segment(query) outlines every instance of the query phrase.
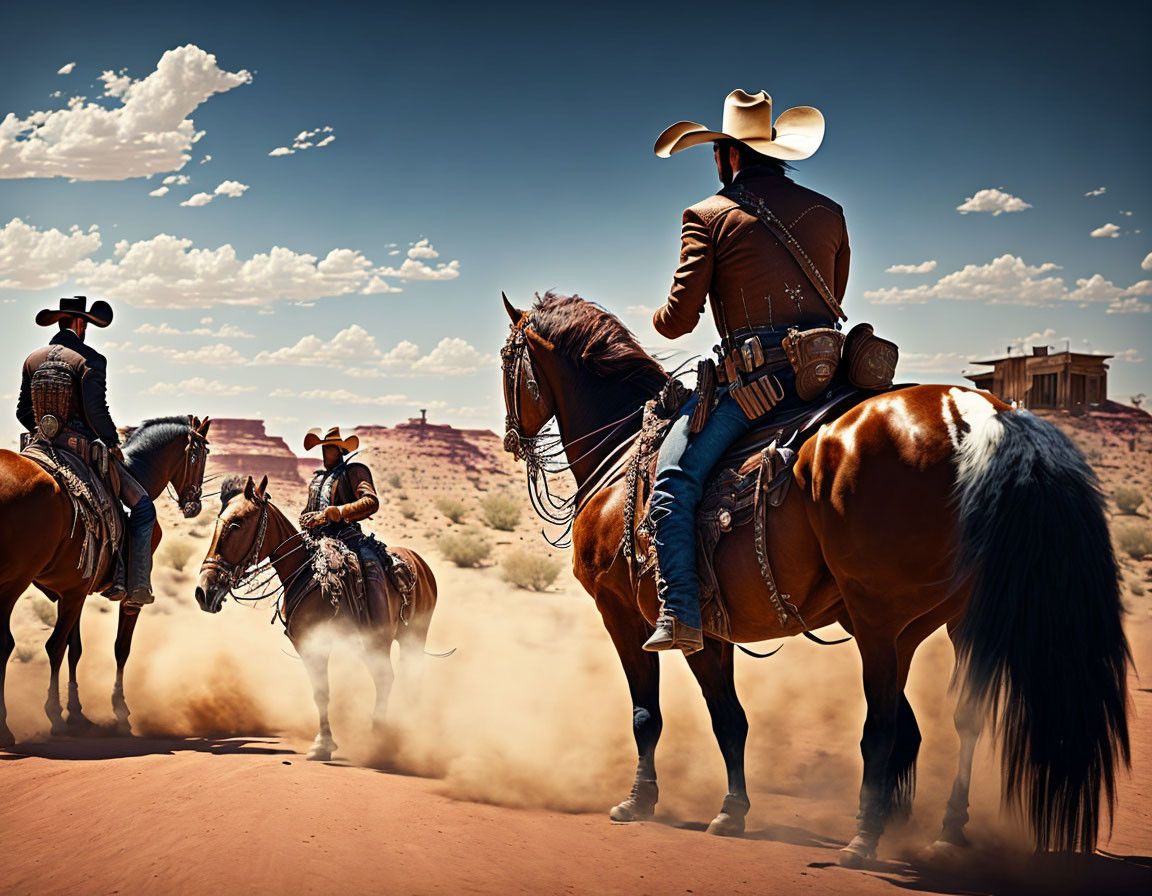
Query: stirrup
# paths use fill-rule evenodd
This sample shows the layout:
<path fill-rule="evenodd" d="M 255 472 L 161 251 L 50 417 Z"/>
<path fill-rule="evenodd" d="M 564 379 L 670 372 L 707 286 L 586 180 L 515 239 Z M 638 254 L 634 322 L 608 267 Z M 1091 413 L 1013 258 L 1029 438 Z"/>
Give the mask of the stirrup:
<path fill-rule="evenodd" d="M 645 651 L 655 652 L 679 648 L 687 656 L 695 653 L 703 649 L 703 633 L 701 629 L 693 628 L 680 623 L 676 618 L 669 615 L 661 615 L 656 624 L 655 632 L 642 646 Z"/>

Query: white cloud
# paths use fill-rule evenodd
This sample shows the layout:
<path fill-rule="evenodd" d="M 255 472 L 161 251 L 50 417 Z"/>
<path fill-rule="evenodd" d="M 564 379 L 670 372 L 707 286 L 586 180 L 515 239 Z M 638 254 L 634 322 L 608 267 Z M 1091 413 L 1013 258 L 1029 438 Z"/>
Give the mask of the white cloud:
<path fill-rule="evenodd" d="M 326 126 L 312 130 L 300 131 L 293 140 L 290 147 L 286 146 L 277 147 L 268 154 L 273 157 L 290 155 L 307 149 L 327 146 L 335 140 L 332 126 Z M 328 134 L 317 142 L 314 138 L 321 134 Z"/>
<path fill-rule="evenodd" d="M 326 390 L 318 389 L 299 392 L 283 388 L 272 390 L 269 397 L 280 398 L 293 398 L 324 401 L 336 404 L 357 404 L 414 406 L 420 403 L 409 399 L 405 394 L 391 394 L 375 396 L 367 396 L 355 393 L 345 389 Z"/>
<path fill-rule="evenodd" d="M 1112 223 L 1106 223 L 1106 224 L 1091 231 L 1089 235 L 1093 238 L 1118 238 L 1120 233 L 1120 228 L 1116 225 Z"/>
<path fill-rule="evenodd" d="M 388 267 L 382 268 L 377 272 L 381 277 L 393 277 L 405 280 L 447 280 L 454 279 L 459 276 L 459 262 L 456 260 L 446 263 L 437 264 L 434 268 L 415 258 L 406 258 L 399 268 Z"/>
<path fill-rule="evenodd" d="M 641 318 L 650 318 L 656 312 L 654 307 L 641 304 L 627 306 L 624 314 Z"/>
<path fill-rule="evenodd" d="M 166 186 L 162 186 L 148 193 L 149 196 L 156 197 L 162 197 L 168 193 L 170 188 Z"/>
<path fill-rule="evenodd" d="M 1027 265 L 1020 257 L 1006 254 L 985 265 L 970 264 L 958 271 L 946 275 L 934 284 L 905 289 L 895 287 L 864 292 L 865 299 L 875 304 L 922 304 L 934 299 L 947 299 L 1028 305 L 1044 304 L 1064 297 L 1066 290 L 1063 280 L 1056 276 L 1041 276 L 1061 268 L 1053 263 L 1045 263 L 1038 266 Z"/>
<path fill-rule="evenodd" d="M 57 72 L 58 75 L 66 75 L 71 74 L 75 67 L 76 63 L 74 62 L 69 62 L 60 68 Z"/>
<path fill-rule="evenodd" d="M 219 184 L 213 192 L 217 195 L 224 195 L 230 198 L 237 198 L 243 195 L 250 188 L 248 185 L 242 184 L 236 181 L 226 180 Z"/>
<path fill-rule="evenodd" d="M 205 192 L 201 192 L 193 195 L 188 199 L 179 204 L 183 207 L 200 207 L 208 204 L 213 200 L 213 195 Z"/>
<path fill-rule="evenodd" d="M 1114 360 L 1126 363 L 1142 363 L 1143 359 L 1139 349 L 1133 348 L 1129 348 L 1112 353 Z"/>
<path fill-rule="evenodd" d="M 175 383 L 158 382 L 144 391 L 149 394 L 186 394 L 224 396 L 233 396 L 256 391 L 256 387 L 225 383 L 215 379 L 209 380 L 202 377 L 194 377 Z"/>
<path fill-rule="evenodd" d="M 1077 288 L 1069 292 L 1065 298 L 1069 300 L 1084 303 L 1110 302 L 1114 303 L 1127 298 L 1152 295 L 1152 281 L 1146 280 L 1140 281 L 1128 287 L 1118 287 L 1097 273 L 1088 278 L 1076 280 Z"/>
<path fill-rule="evenodd" d="M 414 259 L 435 259 L 439 257 L 439 253 L 436 251 L 427 238 L 422 238 L 411 246 L 407 253 L 408 257 Z"/>
<path fill-rule="evenodd" d="M 173 351 L 169 349 L 160 350 L 170 362 L 178 364 L 193 364 L 209 366 L 245 366 L 251 363 L 248 357 L 236 350 L 233 346 L 223 343 L 219 343 L 200 348 L 183 351 Z M 146 349 L 142 346 L 141 351 Z"/>
<path fill-rule="evenodd" d="M 170 184 L 179 186 L 188 184 L 190 180 L 189 175 L 173 174 L 164 178 L 162 182 L 165 186 Z"/>
<path fill-rule="evenodd" d="M 212 160 L 212 154 L 207 154 L 199 161 L 201 165 L 208 163 Z"/>
<path fill-rule="evenodd" d="M 205 318 L 202 322 L 202 326 L 189 330 L 183 330 L 173 327 L 165 322 L 158 325 L 147 323 L 141 324 L 133 332 L 144 335 L 165 336 L 184 336 L 188 335 L 224 339 L 247 338 L 254 338 L 253 334 L 247 332 L 231 324 L 225 324 L 214 330 L 204 324 L 211 323 L 212 318 Z"/>
<path fill-rule="evenodd" d="M 18 218 L 13 218 L 0 231 L 0 288 L 21 289 L 46 289 L 64 283 L 69 272 L 79 261 L 100 248 L 101 238 L 95 225 L 84 231 L 74 224 L 66 233 L 56 229 L 40 230 Z"/>
<path fill-rule="evenodd" d="M 1084 194 L 1085 197 L 1092 197 L 1102 195 L 1106 192 L 1106 187 L 1102 186 L 1097 188 L 1089 191 Z"/>
<path fill-rule="evenodd" d="M 1118 299 L 1112 302 L 1107 309 L 1107 314 L 1142 313 L 1146 313 L 1152 310 L 1152 305 L 1133 296 L 1133 297 Z"/>
<path fill-rule="evenodd" d="M 1142 270 L 1152 270 L 1152 251 L 1145 256 L 1140 266 Z"/>
<path fill-rule="evenodd" d="M 486 368 L 494 367 L 496 362 L 494 357 L 482 354 L 473 346 L 463 339 L 452 337 L 445 337 L 429 354 L 415 361 L 412 365 L 412 372 L 450 376 L 471 374 Z"/>
<path fill-rule="evenodd" d="M 1133 216 L 1134 213 L 1130 210 L 1121 210 L 1120 209 L 1119 214 L 1126 216 Z"/>
<path fill-rule="evenodd" d="M 994 217 L 1004 213 L 1019 212 L 1032 207 L 1021 199 L 998 189 L 981 189 L 956 208 L 962 215 L 974 212 L 991 212 Z"/>
<path fill-rule="evenodd" d="M 912 352 L 901 352 L 899 358 L 899 367 L 902 372 L 915 373 L 956 373 L 969 362 L 968 356 L 953 352 L 922 353 Z"/>
<path fill-rule="evenodd" d="M 191 44 L 164 52 L 155 71 L 136 83 L 107 71 L 103 76 L 107 94 L 122 101 L 114 109 L 75 96 L 63 110 L 31 112 L 24 120 L 10 112 L 0 123 L 0 178 L 66 177 L 81 180 L 120 180 L 179 169 L 190 159 L 188 152 L 201 135 L 188 115 L 213 95 L 250 82 L 252 76 L 245 70 L 233 73 L 219 69 L 214 56 Z"/>
<path fill-rule="evenodd" d="M 382 356 L 374 337 L 357 323 L 335 334 L 331 340 L 326 341 L 314 335 L 305 336 L 294 345 L 271 351 L 261 351 L 254 360 L 253 364 L 290 364 L 306 366 L 342 366 L 356 362 L 369 362 Z"/>
<path fill-rule="evenodd" d="M 936 260 L 929 260 L 916 264 L 895 264 L 885 269 L 885 273 L 908 274 L 920 274 L 930 272 L 936 268 L 937 264 Z"/>

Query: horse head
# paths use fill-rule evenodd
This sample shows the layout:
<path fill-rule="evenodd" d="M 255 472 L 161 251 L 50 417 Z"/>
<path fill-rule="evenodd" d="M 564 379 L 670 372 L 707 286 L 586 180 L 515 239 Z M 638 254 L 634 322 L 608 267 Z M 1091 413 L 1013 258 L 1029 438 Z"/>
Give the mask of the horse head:
<path fill-rule="evenodd" d="M 269 478 L 265 475 L 258 485 L 249 475 L 243 482 L 239 477 L 229 477 L 220 489 L 221 508 L 208 552 L 202 564 L 195 596 L 201 609 L 210 613 L 219 612 L 226 597 L 252 567 L 269 554 L 265 541 L 268 525 L 270 501 L 266 491 Z"/>
<path fill-rule="evenodd" d="M 169 486 L 175 490 L 182 514 L 187 518 L 198 516 L 202 508 L 201 500 L 208 453 L 208 436 L 211 420 L 190 415 L 150 419 L 131 431 L 124 444 L 125 467 L 143 486 L 154 500 Z"/>
<path fill-rule="evenodd" d="M 530 440 L 536 437 L 556 412 L 555 401 L 547 378 L 538 375 L 536 371 L 546 369 L 547 359 L 554 347 L 539 335 L 531 325 L 529 312 L 517 310 L 502 292 L 504 307 L 512 320 L 511 331 L 501 352 L 506 419 L 505 449 L 519 459 Z"/>

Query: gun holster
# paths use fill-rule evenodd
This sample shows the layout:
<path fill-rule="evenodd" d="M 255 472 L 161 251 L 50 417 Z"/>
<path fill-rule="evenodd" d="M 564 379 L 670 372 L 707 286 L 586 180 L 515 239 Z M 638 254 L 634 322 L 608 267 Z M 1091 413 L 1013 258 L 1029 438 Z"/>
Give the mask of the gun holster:
<path fill-rule="evenodd" d="M 874 390 L 886 389 L 892 385 L 898 360 L 898 347 L 892 342 L 876 336 L 872 325 L 860 322 L 848 333 L 844 346 L 844 360 L 847 367 L 847 376 L 850 384 L 859 388 Z"/>
<path fill-rule="evenodd" d="M 831 383 L 841 358 L 841 351 L 845 338 L 843 334 L 833 328 L 816 328 L 803 331 L 793 328 L 786 335 L 781 345 L 795 374 L 795 388 L 800 400 L 812 401 L 824 392 Z"/>

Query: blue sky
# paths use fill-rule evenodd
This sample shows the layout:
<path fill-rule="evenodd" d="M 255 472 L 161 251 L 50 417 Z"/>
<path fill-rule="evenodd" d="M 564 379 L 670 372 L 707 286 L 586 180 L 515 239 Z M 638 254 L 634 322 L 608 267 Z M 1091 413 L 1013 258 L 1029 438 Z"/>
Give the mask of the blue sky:
<path fill-rule="evenodd" d="M 495 358 L 506 330 L 499 290 L 523 306 L 538 289 L 577 292 L 619 313 L 654 351 L 696 352 L 715 340 L 705 329 L 673 345 L 655 336 L 649 311 L 663 301 L 677 259 L 680 211 L 718 188 L 706 149 L 657 160 L 650 148 L 663 127 L 682 118 L 719 125 L 723 97 L 735 87 L 772 93 L 777 109 L 815 104 L 828 119 L 824 146 L 794 176 L 844 205 L 854 250 L 845 309 L 901 343 L 904 379 L 958 381 L 967 360 L 1031 341 L 1113 352 L 1110 387 L 1115 399 L 1152 390 L 1152 223 L 1150 215 L 1148 4 L 723 4 L 594 4 L 275 4 L 199 4 L 29 5 L 0 11 L 0 30 L 18 36 L 0 61 L 0 180 L 0 319 L 9 353 L 10 404 L 21 360 L 46 334 L 30 322 L 37 308 L 73 292 L 110 298 L 118 319 L 92 340 L 110 356 L 113 413 L 123 423 L 160 413 L 262 416 L 293 444 L 312 425 L 394 423 L 427 406 L 433 419 L 498 428 L 503 416 Z M 0 445 L 14 440 L 18 425 L 0 415 Z M 932 269 L 890 274 L 897 265 Z"/>

